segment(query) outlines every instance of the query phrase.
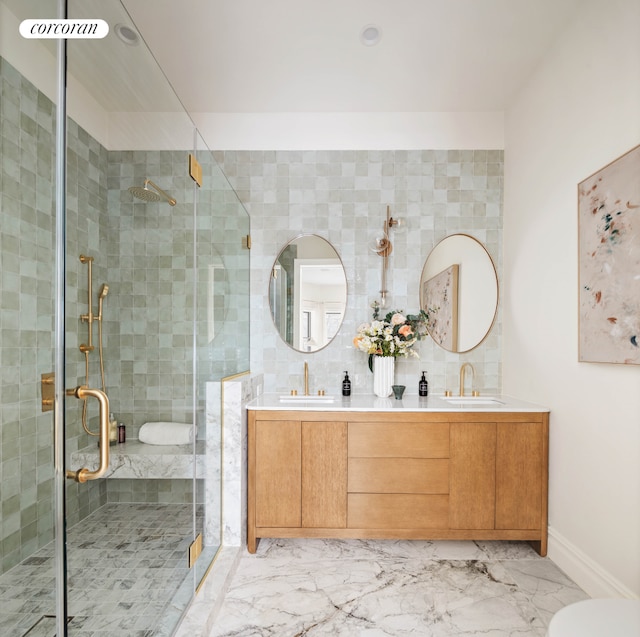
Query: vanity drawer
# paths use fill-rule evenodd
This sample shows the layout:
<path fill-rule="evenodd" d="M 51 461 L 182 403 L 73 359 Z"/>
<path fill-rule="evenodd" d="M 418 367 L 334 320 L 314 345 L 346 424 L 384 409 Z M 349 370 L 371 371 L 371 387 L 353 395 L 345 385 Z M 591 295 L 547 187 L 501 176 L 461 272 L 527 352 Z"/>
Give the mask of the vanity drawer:
<path fill-rule="evenodd" d="M 348 426 L 348 457 L 415 458 L 449 458 L 449 423 L 438 423 L 384 422 L 378 423 L 364 422 L 360 423 L 350 422 Z"/>
<path fill-rule="evenodd" d="M 348 528 L 391 529 L 448 529 L 449 495 L 395 494 L 348 494 Z"/>
<path fill-rule="evenodd" d="M 352 493 L 443 494 L 449 493 L 449 459 L 397 458 L 350 458 L 348 462 L 348 491 Z"/>

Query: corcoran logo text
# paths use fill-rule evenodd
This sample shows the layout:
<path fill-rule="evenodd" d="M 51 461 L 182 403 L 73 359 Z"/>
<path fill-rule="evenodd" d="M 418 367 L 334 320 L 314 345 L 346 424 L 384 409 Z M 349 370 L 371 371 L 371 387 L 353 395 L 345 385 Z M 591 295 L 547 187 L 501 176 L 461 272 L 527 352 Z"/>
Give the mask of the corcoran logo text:
<path fill-rule="evenodd" d="M 32 39 L 100 39 L 105 37 L 109 31 L 109 26 L 106 21 L 98 19 L 28 19 L 22 21 L 19 28 L 19 31 L 22 37 Z"/>

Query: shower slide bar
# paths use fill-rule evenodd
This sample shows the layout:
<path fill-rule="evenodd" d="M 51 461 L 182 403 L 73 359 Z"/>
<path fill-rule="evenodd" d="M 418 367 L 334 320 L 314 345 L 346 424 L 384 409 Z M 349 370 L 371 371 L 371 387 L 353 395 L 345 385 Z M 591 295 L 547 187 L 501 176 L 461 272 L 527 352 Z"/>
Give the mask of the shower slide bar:
<path fill-rule="evenodd" d="M 92 325 L 96 317 L 93 313 L 92 300 L 92 265 L 94 258 L 84 255 L 79 256 L 81 263 L 88 265 L 88 313 L 80 316 L 81 321 L 88 323 L 88 344 L 81 344 L 79 347 L 81 352 L 85 353 L 93 351 L 94 348 L 92 340 Z"/>

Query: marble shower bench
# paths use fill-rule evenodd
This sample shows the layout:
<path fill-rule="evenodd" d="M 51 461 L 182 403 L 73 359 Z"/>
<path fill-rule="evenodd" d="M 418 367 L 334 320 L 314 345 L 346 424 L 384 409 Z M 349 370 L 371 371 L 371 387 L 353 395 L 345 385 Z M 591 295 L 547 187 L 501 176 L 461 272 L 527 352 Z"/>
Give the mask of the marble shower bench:
<path fill-rule="evenodd" d="M 164 445 L 160 446 L 144 444 L 135 439 L 125 443 L 111 446 L 109 468 L 104 477 L 110 478 L 169 479 L 176 478 L 189 479 L 193 478 L 194 470 L 194 460 L 191 445 Z M 94 468 L 98 463 L 98 450 L 93 448 L 85 448 L 71 454 L 71 466 L 75 468 L 84 467 Z M 196 441 L 196 479 L 205 479 L 205 441 Z"/>

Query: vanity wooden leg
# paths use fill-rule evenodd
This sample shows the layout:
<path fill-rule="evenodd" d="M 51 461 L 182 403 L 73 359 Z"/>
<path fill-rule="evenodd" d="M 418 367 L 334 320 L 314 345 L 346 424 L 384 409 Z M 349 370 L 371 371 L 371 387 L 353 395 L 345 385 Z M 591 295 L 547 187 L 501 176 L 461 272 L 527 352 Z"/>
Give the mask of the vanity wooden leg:
<path fill-rule="evenodd" d="M 546 558 L 547 552 L 547 543 L 546 538 L 541 538 L 541 540 L 533 540 L 529 542 L 530 544 L 539 555 Z"/>

